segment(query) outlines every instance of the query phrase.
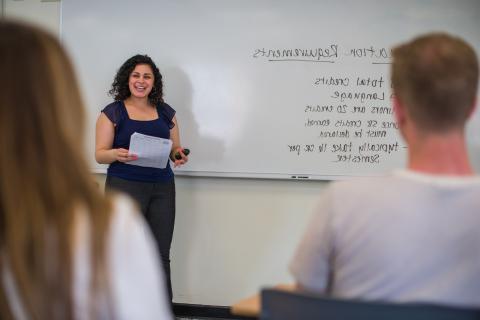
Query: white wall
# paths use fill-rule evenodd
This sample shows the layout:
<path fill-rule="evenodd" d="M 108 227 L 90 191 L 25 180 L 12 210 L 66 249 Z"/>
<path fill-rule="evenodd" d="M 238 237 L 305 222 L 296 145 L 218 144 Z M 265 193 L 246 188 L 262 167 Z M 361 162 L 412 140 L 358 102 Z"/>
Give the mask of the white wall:
<path fill-rule="evenodd" d="M 326 184 L 321 182 L 281 181 L 217 178 L 197 178 L 177 177 L 177 218 L 172 250 L 172 274 L 175 292 L 175 301 L 216 305 L 228 305 L 257 291 L 261 286 L 292 281 L 288 274 L 287 265 L 300 236 L 305 227 L 319 192 Z"/>
<path fill-rule="evenodd" d="M 240 179 L 221 178 L 177 177 L 177 217 L 172 249 L 172 272 L 175 302 L 214 305 L 228 305 L 257 291 L 261 286 L 292 281 L 288 274 L 287 265 L 293 250 L 307 222 L 318 194 L 326 186 L 326 182 Z M 5 16 L 24 19 L 42 26 L 59 35 L 60 2 L 42 2 L 38 0 L 4 0 Z M 105 177 L 101 175 L 94 175 L 102 188 Z M 190 161 L 196 161 L 193 154 Z"/>
<path fill-rule="evenodd" d="M 53 0 L 46 1 L 34 0 L 3 0 L 4 8 L 4 16 L 11 18 L 15 18 L 25 20 L 31 23 L 39 25 L 55 34 L 59 34 L 60 26 L 60 0 L 57 1 Z"/>

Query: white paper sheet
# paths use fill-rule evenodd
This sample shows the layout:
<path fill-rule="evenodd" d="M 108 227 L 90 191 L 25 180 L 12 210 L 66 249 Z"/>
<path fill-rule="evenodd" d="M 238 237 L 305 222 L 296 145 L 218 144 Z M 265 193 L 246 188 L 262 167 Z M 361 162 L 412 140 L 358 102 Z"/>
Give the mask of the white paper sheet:
<path fill-rule="evenodd" d="M 146 167 L 165 168 L 169 160 L 169 157 L 172 146 L 172 142 L 171 140 L 142 134 L 135 132 L 131 135 L 129 153 L 137 155 L 139 159 L 127 162 L 128 164 Z"/>

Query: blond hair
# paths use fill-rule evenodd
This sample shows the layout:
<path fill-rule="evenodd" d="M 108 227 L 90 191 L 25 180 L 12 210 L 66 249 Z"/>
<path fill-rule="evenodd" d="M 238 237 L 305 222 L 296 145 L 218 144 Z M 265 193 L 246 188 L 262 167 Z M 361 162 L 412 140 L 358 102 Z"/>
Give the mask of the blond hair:
<path fill-rule="evenodd" d="M 84 109 L 72 65 L 58 41 L 48 33 L 24 24 L 3 20 L 0 25 L 0 112 L 0 246 L 2 254 L 0 259 L 0 275 L 4 273 L 7 265 L 11 271 L 22 305 L 30 319 L 70 319 L 74 318 L 73 277 L 75 217 L 81 207 L 90 221 L 91 287 L 93 295 L 105 288 L 105 237 L 109 224 L 111 208 L 110 201 L 100 194 L 93 182 L 83 155 Z M 2 304 L 0 315 L 2 319 L 12 316 L 4 284 L 1 288 Z"/>
<path fill-rule="evenodd" d="M 446 131 L 456 128 L 463 128 L 473 108 L 478 86 L 478 77 L 479 67 L 477 58 L 474 50 L 468 43 L 461 39 L 444 33 L 432 33 L 417 38 L 408 43 L 404 44 L 393 49 L 392 82 L 394 93 L 407 110 L 416 124 L 426 130 L 435 131 Z"/>

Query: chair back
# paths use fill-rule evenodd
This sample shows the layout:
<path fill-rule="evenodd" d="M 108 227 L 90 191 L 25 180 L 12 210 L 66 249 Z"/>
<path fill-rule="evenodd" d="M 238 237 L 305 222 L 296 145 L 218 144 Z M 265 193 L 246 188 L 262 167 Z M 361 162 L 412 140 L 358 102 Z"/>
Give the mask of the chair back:
<path fill-rule="evenodd" d="M 459 308 L 447 306 L 413 303 L 404 304 L 396 303 L 370 302 L 350 300 L 344 300 L 321 297 L 315 295 L 270 289 L 264 289 L 261 293 L 261 310 L 260 319 L 263 320 L 334 320 L 480 320 L 480 310 Z"/>

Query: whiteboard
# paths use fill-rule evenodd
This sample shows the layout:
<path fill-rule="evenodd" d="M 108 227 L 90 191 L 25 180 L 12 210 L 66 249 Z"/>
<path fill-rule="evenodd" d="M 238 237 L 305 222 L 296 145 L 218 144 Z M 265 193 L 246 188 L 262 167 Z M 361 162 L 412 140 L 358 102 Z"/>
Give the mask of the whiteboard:
<path fill-rule="evenodd" d="M 153 58 L 164 77 L 165 99 L 177 112 L 182 144 L 192 150 L 189 163 L 175 172 L 184 175 L 305 179 L 333 179 L 348 176 L 377 175 L 405 165 L 407 151 L 391 114 L 391 94 L 389 76 L 390 48 L 419 34 L 432 31 L 444 31 L 461 36 L 468 41 L 480 52 L 480 2 L 476 0 L 406 0 L 402 1 L 346 0 L 340 1 L 294 0 L 141 0 L 129 1 L 107 0 L 63 0 L 62 5 L 61 37 L 74 60 L 88 108 L 87 153 L 95 172 L 105 172 L 105 167 L 94 163 L 94 125 L 100 110 L 112 100 L 107 94 L 116 71 L 126 59 L 137 53 L 148 54 Z M 477 111 L 468 129 L 469 149 L 476 167 L 480 167 L 480 119 Z"/>

